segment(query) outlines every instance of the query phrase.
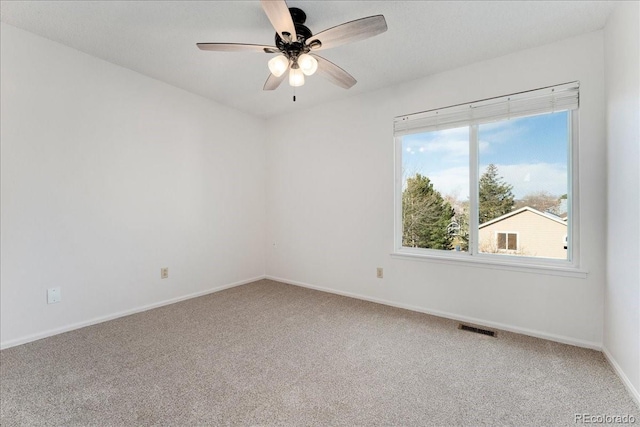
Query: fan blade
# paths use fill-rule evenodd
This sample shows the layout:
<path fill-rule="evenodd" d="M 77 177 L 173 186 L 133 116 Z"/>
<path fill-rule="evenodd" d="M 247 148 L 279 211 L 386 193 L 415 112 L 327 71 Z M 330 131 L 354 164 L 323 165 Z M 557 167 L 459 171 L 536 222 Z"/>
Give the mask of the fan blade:
<path fill-rule="evenodd" d="M 270 73 L 269 76 L 264 85 L 263 90 L 274 90 L 279 87 L 279 86 L 285 79 L 288 74 L 288 72 L 284 72 L 280 77 L 276 77 L 276 76 Z"/>
<path fill-rule="evenodd" d="M 357 83 L 356 79 L 347 72 L 332 62 L 324 58 L 314 54 L 311 55 L 318 61 L 318 67 L 317 72 L 334 84 L 335 84 L 346 89 L 350 88 Z"/>
<path fill-rule="evenodd" d="M 288 7 L 285 0 L 261 0 L 261 4 L 265 13 L 276 31 L 284 41 L 297 41 L 297 37 L 295 27 Z M 289 36 L 287 38 L 286 32 Z"/>
<path fill-rule="evenodd" d="M 386 31 L 387 27 L 386 21 L 383 15 L 375 15 L 348 22 L 325 30 L 309 38 L 305 43 L 315 51 L 335 47 L 344 44 L 361 40 L 377 35 Z M 312 43 L 316 40 L 321 41 L 321 46 L 314 47 Z"/>
<path fill-rule="evenodd" d="M 274 46 L 258 45 L 253 44 L 231 43 L 197 43 L 198 48 L 202 50 L 212 51 L 233 52 L 255 52 L 278 53 L 280 52 L 278 48 Z"/>

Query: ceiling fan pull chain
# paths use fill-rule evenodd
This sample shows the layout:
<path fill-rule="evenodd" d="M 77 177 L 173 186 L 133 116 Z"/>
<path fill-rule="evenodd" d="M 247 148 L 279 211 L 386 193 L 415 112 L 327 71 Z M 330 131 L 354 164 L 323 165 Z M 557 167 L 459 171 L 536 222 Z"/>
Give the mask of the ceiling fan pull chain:
<path fill-rule="evenodd" d="M 296 90 L 294 86 L 293 91 L 293 102 L 296 102 L 296 93 L 295 95 Z"/>

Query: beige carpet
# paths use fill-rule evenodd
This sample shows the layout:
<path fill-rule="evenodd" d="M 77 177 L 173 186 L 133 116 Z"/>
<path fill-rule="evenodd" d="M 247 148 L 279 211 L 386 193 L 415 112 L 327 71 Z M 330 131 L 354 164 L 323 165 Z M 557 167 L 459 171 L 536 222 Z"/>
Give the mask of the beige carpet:
<path fill-rule="evenodd" d="M 504 332 L 495 338 L 458 330 L 454 321 L 265 280 L 0 351 L 1 425 L 106 425 L 110 426 L 163 425 L 185 426 L 192 425 L 400 425 L 404 426 L 493 425 L 574 425 L 574 414 L 633 415 L 640 424 L 640 412 L 600 352 Z"/>

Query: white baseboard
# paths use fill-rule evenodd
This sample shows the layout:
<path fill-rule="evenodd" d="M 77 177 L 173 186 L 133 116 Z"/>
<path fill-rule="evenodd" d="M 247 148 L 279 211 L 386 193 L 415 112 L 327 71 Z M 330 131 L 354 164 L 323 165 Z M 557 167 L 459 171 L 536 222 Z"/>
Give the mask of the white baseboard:
<path fill-rule="evenodd" d="M 603 346 L 602 351 L 605 356 L 607 360 L 621 380 L 627 389 L 632 398 L 635 400 L 636 404 L 640 407 L 640 393 L 633 385 L 627 376 L 614 358 L 605 346 Z"/>
<path fill-rule="evenodd" d="M 266 275 L 266 279 L 272 280 L 293 285 L 317 290 L 358 299 L 409 310 L 436 316 L 493 328 L 534 337 L 590 349 L 602 351 L 602 343 L 588 341 L 519 327 L 515 327 L 510 325 L 456 314 L 437 310 L 428 309 L 421 307 L 396 302 L 378 298 L 374 298 L 359 294 L 337 290 L 272 276 Z"/>
<path fill-rule="evenodd" d="M 103 316 L 57 328 L 0 343 L 0 349 L 5 349 L 55 335 L 103 322 L 168 305 L 189 299 L 198 297 L 217 292 L 234 287 L 254 282 L 265 278 L 265 275 L 260 276 L 228 284 L 206 290 L 166 300 Z"/>

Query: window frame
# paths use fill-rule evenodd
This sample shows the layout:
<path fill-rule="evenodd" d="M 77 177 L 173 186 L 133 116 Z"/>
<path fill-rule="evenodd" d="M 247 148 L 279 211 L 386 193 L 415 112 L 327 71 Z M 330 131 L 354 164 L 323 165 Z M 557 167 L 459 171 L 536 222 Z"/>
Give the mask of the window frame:
<path fill-rule="evenodd" d="M 588 272 L 581 268 L 579 232 L 580 228 L 579 201 L 579 108 L 558 111 L 568 111 L 568 132 L 567 157 L 568 195 L 567 212 L 569 219 L 567 230 L 568 237 L 567 260 L 538 257 L 516 256 L 505 256 L 506 251 L 500 254 L 479 253 L 478 244 L 479 240 L 478 205 L 479 179 L 480 175 L 478 158 L 479 154 L 478 123 L 468 123 L 469 131 L 469 188 L 470 192 L 469 241 L 469 251 L 447 251 L 435 249 L 402 247 L 402 188 L 403 184 L 402 161 L 403 157 L 402 138 L 407 132 L 399 135 L 394 131 L 394 241 L 392 257 L 398 258 L 458 264 L 463 263 L 483 267 L 585 278 Z M 538 115 L 542 113 L 523 114 L 519 117 Z M 430 131 L 417 129 L 414 133 L 421 133 Z M 471 105 L 475 102 L 453 106 Z M 497 121 L 510 119 L 500 117 Z M 514 95 L 507 95 L 499 98 L 506 98 Z M 515 95 L 533 91 L 526 91 Z"/>
<path fill-rule="evenodd" d="M 513 252 L 517 252 L 520 248 L 519 242 L 520 242 L 519 236 L 519 232 L 515 231 L 495 231 L 496 247 L 497 250 L 501 250 L 507 253 Z M 509 236 L 511 235 L 515 236 L 516 240 L 516 249 L 509 249 Z M 505 249 L 499 247 L 499 235 L 504 233 L 505 237 Z"/>

